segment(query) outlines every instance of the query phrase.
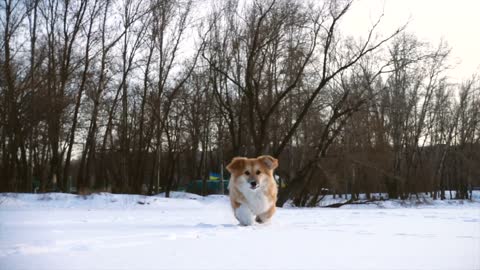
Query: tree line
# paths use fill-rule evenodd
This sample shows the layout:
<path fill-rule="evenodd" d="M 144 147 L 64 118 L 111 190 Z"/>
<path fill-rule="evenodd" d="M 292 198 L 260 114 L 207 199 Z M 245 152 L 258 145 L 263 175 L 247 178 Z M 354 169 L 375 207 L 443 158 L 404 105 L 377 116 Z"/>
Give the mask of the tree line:
<path fill-rule="evenodd" d="M 120 0 L 3 0 L 0 4 L 0 103 L 0 192 L 31 192 L 33 183 L 38 182 L 40 192 L 52 190 L 69 191 L 72 184 L 78 192 L 107 191 L 123 193 L 167 193 L 196 179 L 207 179 L 211 171 L 217 172 L 234 156 L 255 156 L 268 153 L 280 159 L 280 166 L 277 172 L 281 185 L 278 204 L 283 205 L 289 198 L 297 205 L 316 205 L 326 193 L 349 194 L 355 199 L 363 192 L 369 199 L 386 192 L 389 198 L 406 198 L 426 192 L 436 199 L 454 198 L 469 199 L 471 187 L 480 186 L 480 85 L 477 75 L 459 83 L 449 78 L 450 48 L 443 40 L 436 44 L 425 43 L 406 29 L 406 24 L 388 33 L 380 31 L 383 14 L 357 37 L 348 36 L 342 29 L 342 20 L 354 6 L 354 2 L 341 0 L 307 1 L 272 0 L 268 1 Z"/>

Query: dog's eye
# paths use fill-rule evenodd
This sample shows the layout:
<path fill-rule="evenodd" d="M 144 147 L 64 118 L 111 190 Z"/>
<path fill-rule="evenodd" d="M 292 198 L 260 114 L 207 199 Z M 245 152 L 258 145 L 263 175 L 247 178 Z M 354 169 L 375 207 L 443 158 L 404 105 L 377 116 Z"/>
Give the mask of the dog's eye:
<path fill-rule="evenodd" d="M 250 175 L 250 172 L 249 171 L 245 171 L 246 176 L 247 175 Z"/>
<path fill-rule="evenodd" d="M 256 172 L 257 176 L 258 175 L 261 173 L 258 169 Z"/>

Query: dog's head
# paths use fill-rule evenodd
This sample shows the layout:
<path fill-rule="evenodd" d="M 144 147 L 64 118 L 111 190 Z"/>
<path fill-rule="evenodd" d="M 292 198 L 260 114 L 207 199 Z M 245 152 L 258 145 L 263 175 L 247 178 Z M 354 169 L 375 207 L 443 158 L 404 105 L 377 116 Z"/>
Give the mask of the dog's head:
<path fill-rule="evenodd" d="M 273 173 L 274 169 L 278 167 L 278 160 L 270 156 L 265 155 L 255 158 L 235 157 L 226 168 L 232 174 L 231 180 L 235 184 L 247 187 L 254 189 L 266 186 L 270 181 L 274 181 L 273 177 Z"/>

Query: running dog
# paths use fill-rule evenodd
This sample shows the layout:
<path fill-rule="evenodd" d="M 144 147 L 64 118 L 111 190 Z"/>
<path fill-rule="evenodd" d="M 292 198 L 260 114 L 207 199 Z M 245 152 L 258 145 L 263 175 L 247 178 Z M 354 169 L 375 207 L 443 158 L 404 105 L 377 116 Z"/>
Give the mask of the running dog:
<path fill-rule="evenodd" d="M 235 157 L 230 163 L 227 168 L 231 175 L 230 181 L 228 186 L 231 205 L 235 216 L 242 226 L 246 226 L 253 225 L 255 221 L 259 223 L 268 222 L 275 212 L 276 208 L 277 192 L 277 185 L 274 178 L 273 172 L 278 166 L 278 160 L 270 156 L 263 155 L 256 158 Z"/>

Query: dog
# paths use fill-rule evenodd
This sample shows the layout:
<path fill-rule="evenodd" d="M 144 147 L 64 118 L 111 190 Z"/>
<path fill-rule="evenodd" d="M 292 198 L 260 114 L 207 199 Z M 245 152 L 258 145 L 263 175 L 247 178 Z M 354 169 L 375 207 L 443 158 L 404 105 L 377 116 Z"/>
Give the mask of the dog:
<path fill-rule="evenodd" d="M 259 223 L 264 223 L 270 221 L 276 210 L 276 205 L 278 189 L 272 172 L 278 167 L 278 160 L 270 156 L 265 155 L 255 158 L 235 157 L 226 167 L 231 175 L 228 187 L 230 200 L 234 215 L 241 225 L 246 226 L 253 225 L 255 221 Z"/>

